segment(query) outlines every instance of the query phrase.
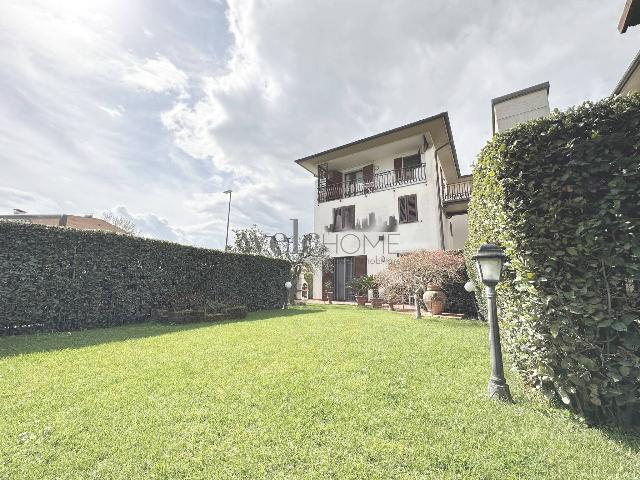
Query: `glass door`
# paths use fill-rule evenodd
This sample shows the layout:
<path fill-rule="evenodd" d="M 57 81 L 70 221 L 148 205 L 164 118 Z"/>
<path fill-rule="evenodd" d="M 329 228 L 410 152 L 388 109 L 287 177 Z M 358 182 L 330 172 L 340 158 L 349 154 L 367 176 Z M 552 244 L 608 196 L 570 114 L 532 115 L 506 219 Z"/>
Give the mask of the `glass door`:
<path fill-rule="evenodd" d="M 353 257 L 342 257 L 333 259 L 335 260 L 334 272 L 335 300 L 340 301 L 354 301 L 354 296 L 352 290 L 346 285 L 354 278 L 354 262 Z"/>

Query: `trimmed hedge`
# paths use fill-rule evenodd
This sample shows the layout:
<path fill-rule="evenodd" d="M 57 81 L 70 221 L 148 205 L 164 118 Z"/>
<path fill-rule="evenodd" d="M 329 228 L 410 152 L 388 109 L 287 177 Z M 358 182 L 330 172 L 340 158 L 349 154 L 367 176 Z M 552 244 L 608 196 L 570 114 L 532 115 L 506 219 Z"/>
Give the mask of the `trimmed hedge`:
<path fill-rule="evenodd" d="M 614 422 L 627 426 L 640 422 L 640 93 L 626 97 L 611 97 L 596 103 L 588 102 L 565 112 L 522 124 L 495 136 L 480 153 L 473 175 L 473 193 L 469 210 L 469 239 L 465 249 L 469 274 L 477 276 L 471 257 L 482 243 L 493 242 L 504 248 L 510 260 L 504 279 L 498 286 L 500 318 L 505 328 L 505 343 L 515 366 L 527 382 L 542 389 L 548 397 L 558 397 L 573 410 L 594 423 Z M 484 295 L 478 294 L 481 310 L 486 311 Z"/>
<path fill-rule="evenodd" d="M 174 243 L 103 232 L 44 226 L 0 221 L 0 335 L 36 331 L 58 331 L 111 326 L 150 320 L 152 309 L 182 310 L 200 308 L 212 301 L 233 305 L 245 305 L 250 310 L 280 308 L 285 297 L 283 286 L 289 275 L 290 265 L 286 261 L 257 256 L 225 253 L 219 251 L 179 245 Z"/>

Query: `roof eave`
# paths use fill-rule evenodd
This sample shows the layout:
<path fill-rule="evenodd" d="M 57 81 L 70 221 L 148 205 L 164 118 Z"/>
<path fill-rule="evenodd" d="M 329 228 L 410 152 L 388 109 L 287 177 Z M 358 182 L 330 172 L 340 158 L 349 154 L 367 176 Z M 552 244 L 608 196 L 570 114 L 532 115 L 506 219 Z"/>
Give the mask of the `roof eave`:
<path fill-rule="evenodd" d="M 441 119 L 444 121 L 447 137 L 452 150 L 452 154 L 457 174 L 460 176 L 460 170 L 449 119 L 448 112 L 441 112 L 441 113 L 398 127 L 336 147 L 295 160 L 295 162 L 312 173 L 316 174 L 307 168 L 303 163 L 324 156 L 335 153 L 360 144 L 364 144 L 371 141 L 406 130 Z"/>

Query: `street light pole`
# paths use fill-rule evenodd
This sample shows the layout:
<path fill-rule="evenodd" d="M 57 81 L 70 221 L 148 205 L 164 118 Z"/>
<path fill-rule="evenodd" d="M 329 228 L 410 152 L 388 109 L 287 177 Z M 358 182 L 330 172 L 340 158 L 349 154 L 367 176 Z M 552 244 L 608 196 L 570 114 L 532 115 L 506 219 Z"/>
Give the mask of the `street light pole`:
<path fill-rule="evenodd" d="M 484 244 L 473 258 L 476 262 L 480 279 L 484 283 L 487 301 L 487 318 L 489 326 L 489 335 L 491 374 L 488 385 L 488 395 L 490 399 L 513 403 L 509 388 L 505 379 L 497 314 L 496 293 L 496 286 L 500 280 L 506 256 L 498 246 L 491 244 Z"/>
<path fill-rule="evenodd" d="M 232 190 L 227 190 L 222 193 L 230 195 L 229 196 L 228 209 L 227 222 L 226 229 L 225 248 L 225 252 L 229 251 L 228 250 L 228 244 L 229 226 L 230 216 L 231 198 Z"/>

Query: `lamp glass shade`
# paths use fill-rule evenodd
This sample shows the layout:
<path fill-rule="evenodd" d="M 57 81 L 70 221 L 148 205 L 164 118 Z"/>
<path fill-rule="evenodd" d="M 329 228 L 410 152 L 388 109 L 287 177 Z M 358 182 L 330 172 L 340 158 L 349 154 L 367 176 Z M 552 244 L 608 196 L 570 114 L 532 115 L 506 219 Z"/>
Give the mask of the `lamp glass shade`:
<path fill-rule="evenodd" d="M 498 283 L 500 280 L 503 264 L 503 258 L 499 257 L 481 257 L 476 259 L 480 276 L 483 283 Z"/>
<path fill-rule="evenodd" d="M 290 289 L 292 287 L 292 283 L 290 281 L 286 281 L 288 282 L 285 282 L 285 287 L 286 289 Z"/>

